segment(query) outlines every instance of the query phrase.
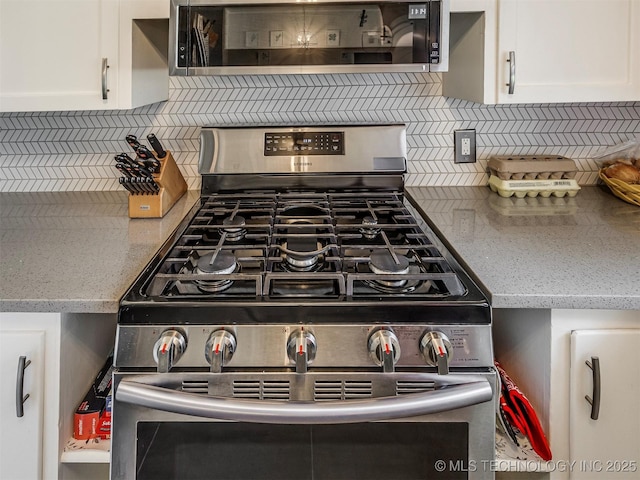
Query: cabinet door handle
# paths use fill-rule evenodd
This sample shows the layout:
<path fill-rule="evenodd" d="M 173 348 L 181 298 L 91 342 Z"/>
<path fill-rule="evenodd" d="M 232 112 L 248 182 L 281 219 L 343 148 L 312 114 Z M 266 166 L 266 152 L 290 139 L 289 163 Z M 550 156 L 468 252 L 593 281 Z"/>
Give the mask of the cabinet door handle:
<path fill-rule="evenodd" d="M 601 378 L 599 361 L 599 357 L 595 357 L 591 356 L 591 361 L 585 361 L 585 363 L 592 371 L 593 384 L 592 397 L 585 395 L 585 398 L 592 408 L 590 418 L 594 420 L 598 420 L 601 398 Z"/>
<path fill-rule="evenodd" d="M 107 87 L 107 71 L 109 67 L 108 64 L 108 59 L 103 57 L 102 62 L 102 99 L 107 101 L 109 89 Z"/>
<path fill-rule="evenodd" d="M 25 356 L 20 356 L 18 363 L 17 375 L 16 388 L 16 414 L 19 418 L 24 416 L 24 402 L 29 398 L 29 394 L 24 395 L 24 373 L 26 368 L 31 364 L 31 360 L 27 360 Z"/>
<path fill-rule="evenodd" d="M 515 51 L 510 51 L 507 61 L 510 65 L 509 66 L 509 81 L 506 85 L 509 87 L 508 94 L 514 94 L 515 89 L 516 75 L 516 70 Z"/>

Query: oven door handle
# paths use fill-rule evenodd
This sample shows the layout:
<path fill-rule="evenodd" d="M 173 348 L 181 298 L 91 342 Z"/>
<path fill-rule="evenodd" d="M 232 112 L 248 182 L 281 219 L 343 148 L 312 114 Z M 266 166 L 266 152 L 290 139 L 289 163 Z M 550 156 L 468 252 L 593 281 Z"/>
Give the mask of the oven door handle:
<path fill-rule="evenodd" d="M 426 392 L 358 400 L 316 402 L 255 400 L 217 397 L 185 392 L 123 379 L 116 388 L 115 397 L 117 401 L 157 410 L 206 418 L 253 423 L 282 424 L 333 424 L 375 421 L 403 418 L 448 411 L 466 407 L 492 400 L 493 394 L 490 383 L 484 377 L 478 377 L 478 381 L 453 385 Z"/>

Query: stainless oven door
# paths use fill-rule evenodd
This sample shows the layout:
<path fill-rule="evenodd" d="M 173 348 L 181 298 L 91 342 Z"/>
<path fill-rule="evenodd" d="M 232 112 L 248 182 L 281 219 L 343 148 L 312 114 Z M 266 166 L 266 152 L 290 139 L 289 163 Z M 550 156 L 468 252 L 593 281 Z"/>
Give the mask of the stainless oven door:
<path fill-rule="evenodd" d="M 114 377 L 115 395 L 113 410 L 111 479 L 209 479 L 213 480 L 308 479 L 395 479 L 493 479 L 495 412 L 495 373 L 488 369 L 485 373 L 439 375 L 431 373 L 402 372 L 390 373 L 308 373 L 303 375 L 277 372 L 207 374 L 203 373 L 179 373 L 140 375 L 116 373 Z"/>

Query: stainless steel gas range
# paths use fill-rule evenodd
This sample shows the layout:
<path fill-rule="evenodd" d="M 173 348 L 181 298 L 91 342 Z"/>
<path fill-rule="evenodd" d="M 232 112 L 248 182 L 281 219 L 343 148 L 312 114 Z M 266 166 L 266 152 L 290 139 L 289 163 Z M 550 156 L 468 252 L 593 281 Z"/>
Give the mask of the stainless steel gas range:
<path fill-rule="evenodd" d="M 427 217 L 403 193 L 403 175 L 406 170 L 405 125 L 347 125 L 202 128 L 199 169 L 202 176 L 201 199 L 125 295 L 120 305 L 115 360 L 111 480 L 161 478 L 190 479 L 422 479 L 493 478 L 496 385 L 491 338 L 491 311 L 487 299 L 430 228 Z"/>

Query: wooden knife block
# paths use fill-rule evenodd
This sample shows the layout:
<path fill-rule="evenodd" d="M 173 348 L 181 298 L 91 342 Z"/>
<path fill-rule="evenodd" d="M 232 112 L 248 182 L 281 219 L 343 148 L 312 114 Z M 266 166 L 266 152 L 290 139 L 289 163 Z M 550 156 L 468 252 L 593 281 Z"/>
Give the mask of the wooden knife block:
<path fill-rule="evenodd" d="M 159 187 L 159 192 L 155 194 L 151 194 L 129 195 L 129 218 L 162 218 L 184 194 L 187 190 L 187 185 L 170 151 L 166 151 L 166 156 L 160 160 L 161 164 L 161 168 L 153 177 Z"/>

